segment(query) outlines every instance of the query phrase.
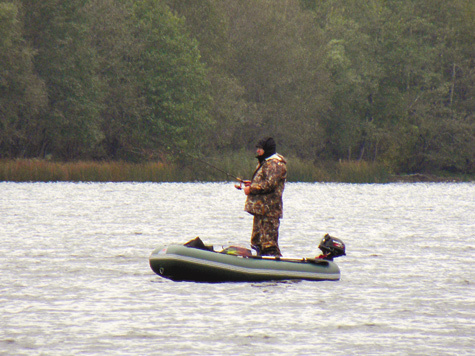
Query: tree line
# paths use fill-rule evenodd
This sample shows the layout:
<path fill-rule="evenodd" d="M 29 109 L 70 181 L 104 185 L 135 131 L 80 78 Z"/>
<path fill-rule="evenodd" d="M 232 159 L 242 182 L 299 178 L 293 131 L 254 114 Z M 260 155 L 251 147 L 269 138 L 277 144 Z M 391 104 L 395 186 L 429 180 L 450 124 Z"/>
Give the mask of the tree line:
<path fill-rule="evenodd" d="M 139 161 L 181 159 L 184 151 L 200 155 L 224 155 L 230 152 L 252 149 L 257 139 L 264 135 L 272 135 L 283 153 L 317 164 L 342 160 L 378 162 L 386 165 L 396 173 L 448 171 L 471 174 L 475 173 L 475 103 L 474 2 L 469 0 L 372 0 L 363 2 L 354 0 L 118 0 L 11 0 L 0 2 L 0 158 L 49 158 L 66 161 L 83 159 Z"/>

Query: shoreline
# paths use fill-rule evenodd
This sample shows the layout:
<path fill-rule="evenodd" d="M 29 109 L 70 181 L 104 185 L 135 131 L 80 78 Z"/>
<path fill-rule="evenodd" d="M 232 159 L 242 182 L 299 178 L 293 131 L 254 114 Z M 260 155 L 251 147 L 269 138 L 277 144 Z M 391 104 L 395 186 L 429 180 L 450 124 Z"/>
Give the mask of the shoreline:
<path fill-rule="evenodd" d="M 183 167 L 173 163 L 153 162 L 133 163 L 117 161 L 109 162 L 86 161 L 66 162 L 61 162 L 33 159 L 17 159 L 15 160 L 0 160 L 0 182 L 224 182 L 233 180 L 219 172 L 206 169 L 192 162 Z M 440 175 L 429 173 L 392 174 L 384 167 L 377 164 L 365 162 L 348 162 L 329 164 L 318 167 L 310 163 L 296 160 L 290 164 L 288 182 L 357 183 L 363 184 L 380 183 L 452 183 L 475 182 L 475 177 L 468 175 Z M 240 167 L 233 167 L 241 172 L 252 172 L 254 162 L 246 162 Z M 224 162 L 223 170 L 232 171 L 232 162 Z"/>

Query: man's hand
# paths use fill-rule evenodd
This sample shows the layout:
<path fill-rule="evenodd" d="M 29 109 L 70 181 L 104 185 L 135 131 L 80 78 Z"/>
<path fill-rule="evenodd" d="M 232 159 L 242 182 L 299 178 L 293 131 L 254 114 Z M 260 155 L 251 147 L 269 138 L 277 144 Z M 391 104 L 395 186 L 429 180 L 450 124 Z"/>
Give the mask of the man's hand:
<path fill-rule="evenodd" d="M 244 191 L 245 195 L 249 195 L 250 193 L 250 191 L 251 181 L 247 180 L 244 180 L 243 182 L 245 186 L 244 189 Z"/>
<path fill-rule="evenodd" d="M 249 195 L 250 193 L 250 183 L 249 185 L 244 187 L 244 191 L 245 195 Z"/>

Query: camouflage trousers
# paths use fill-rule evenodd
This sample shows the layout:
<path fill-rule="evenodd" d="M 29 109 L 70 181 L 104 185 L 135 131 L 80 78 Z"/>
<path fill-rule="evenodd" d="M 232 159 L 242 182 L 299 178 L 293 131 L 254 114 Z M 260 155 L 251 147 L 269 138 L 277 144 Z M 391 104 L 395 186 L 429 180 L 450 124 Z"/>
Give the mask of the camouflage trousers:
<path fill-rule="evenodd" d="M 267 255 L 270 256 L 282 256 L 278 244 L 278 231 L 280 224 L 280 218 L 271 218 L 266 216 L 258 215 L 254 215 L 252 236 L 251 237 L 251 245 L 257 249 L 259 254 L 263 256 Z"/>

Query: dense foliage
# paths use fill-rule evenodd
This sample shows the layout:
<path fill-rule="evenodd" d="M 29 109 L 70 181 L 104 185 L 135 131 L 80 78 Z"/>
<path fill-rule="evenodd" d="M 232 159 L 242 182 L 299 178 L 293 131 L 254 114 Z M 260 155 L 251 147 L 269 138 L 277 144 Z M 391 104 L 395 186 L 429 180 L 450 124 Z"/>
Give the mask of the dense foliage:
<path fill-rule="evenodd" d="M 251 148 L 261 135 L 274 135 L 281 152 L 311 162 L 332 162 L 342 160 L 359 160 L 384 163 L 395 173 L 448 171 L 473 174 L 475 170 L 475 42 L 475 2 L 468 0 L 372 0 L 363 2 L 354 0 L 88 0 L 10 0 L 0 2 L 0 158 L 52 158 L 56 160 L 90 159 L 140 161 L 151 159 L 164 160 L 179 156 L 180 152 L 223 155 L 229 152 Z"/>

